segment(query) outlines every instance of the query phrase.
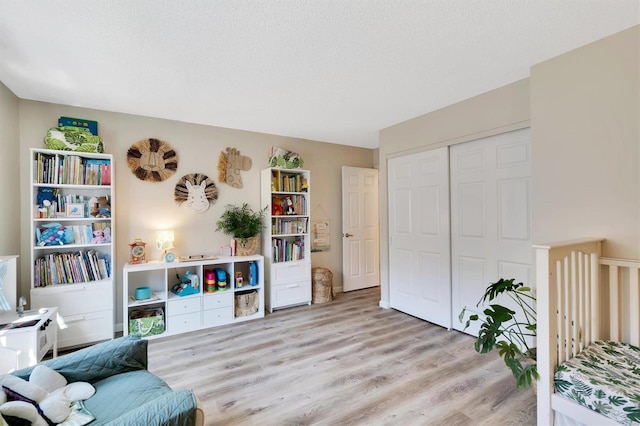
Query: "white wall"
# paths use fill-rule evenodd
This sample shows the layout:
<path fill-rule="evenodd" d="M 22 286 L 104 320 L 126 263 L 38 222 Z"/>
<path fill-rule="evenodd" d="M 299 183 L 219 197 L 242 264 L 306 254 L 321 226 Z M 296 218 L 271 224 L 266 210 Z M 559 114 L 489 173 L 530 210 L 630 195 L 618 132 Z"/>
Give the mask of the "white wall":
<path fill-rule="evenodd" d="M 531 91 L 533 218 L 533 235 L 536 242 L 562 241 L 582 237 L 606 237 L 602 255 L 614 257 L 640 258 L 640 25 L 535 65 L 531 70 Z"/>
<path fill-rule="evenodd" d="M 21 215 L 19 204 L 20 187 L 18 183 L 19 177 L 19 131 L 19 99 L 0 81 L 0 196 L 0 255 L 19 254 L 21 245 L 18 225 Z M 19 258 L 18 264 L 29 261 L 24 258 Z"/>
<path fill-rule="evenodd" d="M 222 213 L 225 205 L 247 202 L 255 209 L 260 208 L 260 170 L 266 167 L 270 146 L 275 145 L 298 152 L 305 160 L 305 168 L 312 171 L 312 208 L 320 204 L 333 223 L 331 251 L 312 254 L 312 266 L 324 266 L 334 271 L 334 285 L 340 289 L 342 285 L 341 215 L 340 186 L 342 165 L 373 167 L 373 150 L 264 134 L 72 107 L 62 105 L 20 100 L 20 154 L 21 210 L 29 213 L 29 147 L 44 147 L 43 138 L 48 128 L 56 125 L 59 116 L 79 117 L 99 121 L 99 134 L 103 139 L 107 152 L 113 154 L 115 162 L 116 224 L 117 252 L 115 269 L 117 288 L 117 316 L 121 318 L 121 266 L 128 261 L 128 244 L 137 236 L 148 243 L 148 253 L 153 258 L 159 258 L 160 252 L 155 248 L 154 233 L 161 229 L 174 229 L 176 238 L 174 252 L 178 255 L 218 253 L 221 245 L 228 245 L 229 237 L 215 230 L 215 223 Z M 131 172 L 126 163 L 126 152 L 136 141 L 154 137 L 170 143 L 178 154 L 178 172 L 165 182 L 153 183 L 139 180 Z M 181 176 L 195 172 L 204 173 L 213 179 L 219 191 L 219 200 L 203 214 L 192 213 L 185 205 L 179 206 L 174 202 L 173 193 L 175 185 Z M 253 167 L 249 172 L 242 172 L 244 188 L 236 189 L 218 182 L 217 168 L 220 151 L 232 146 L 252 159 Z M 21 232 L 23 259 L 29 259 L 29 223 L 28 215 L 22 215 Z M 23 274 L 29 274 L 29 264 L 22 262 Z M 23 294 L 28 294 L 28 278 L 23 285 Z"/>

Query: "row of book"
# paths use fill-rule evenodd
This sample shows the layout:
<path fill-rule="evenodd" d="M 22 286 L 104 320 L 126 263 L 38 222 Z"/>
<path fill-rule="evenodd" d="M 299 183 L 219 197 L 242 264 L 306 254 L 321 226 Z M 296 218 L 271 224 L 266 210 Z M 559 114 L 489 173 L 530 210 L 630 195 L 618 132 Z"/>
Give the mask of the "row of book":
<path fill-rule="evenodd" d="M 272 240 L 273 246 L 273 254 L 272 259 L 274 263 L 300 260 L 304 259 L 304 238 L 296 238 L 291 240 L 280 238 L 275 238 Z"/>
<path fill-rule="evenodd" d="M 308 218 L 296 218 L 294 219 L 274 219 L 272 225 L 272 235 L 293 234 L 306 234 L 308 227 Z"/>
<path fill-rule="evenodd" d="M 40 153 L 36 153 L 34 160 L 34 183 L 55 184 L 86 185 L 111 185 L 111 162 L 107 159 L 94 159 L 86 158 L 75 155 L 55 155 Z"/>
<path fill-rule="evenodd" d="M 108 254 L 102 254 L 94 250 L 82 251 L 72 252 L 60 252 L 48 254 L 40 258 L 36 259 L 34 267 L 34 287 L 43 287 L 53 285 L 79 283 L 97 281 L 111 277 L 111 260 Z"/>
<path fill-rule="evenodd" d="M 298 173 L 293 174 L 284 172 L 280 170 L 272 170 L 272 192 L 308 192 L 308 181 L 302 174 Z"/>

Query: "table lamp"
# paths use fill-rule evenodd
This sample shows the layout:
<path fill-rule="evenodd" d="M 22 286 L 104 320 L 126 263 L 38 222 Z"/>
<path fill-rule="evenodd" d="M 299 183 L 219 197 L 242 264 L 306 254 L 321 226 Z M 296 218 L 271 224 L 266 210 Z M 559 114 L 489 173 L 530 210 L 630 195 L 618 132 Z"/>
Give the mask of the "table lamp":
<path fill-rule="evenodd" d="M 173 262 L 175 258 L 174 254 L 168 251 L 173 248 L 174 236 L 174 232 L 171 230 L 165 230 L 161 231 L 156 231 L 156 238 L 157 248 L 162 251 L 162 253 L 160 261 Z"/>

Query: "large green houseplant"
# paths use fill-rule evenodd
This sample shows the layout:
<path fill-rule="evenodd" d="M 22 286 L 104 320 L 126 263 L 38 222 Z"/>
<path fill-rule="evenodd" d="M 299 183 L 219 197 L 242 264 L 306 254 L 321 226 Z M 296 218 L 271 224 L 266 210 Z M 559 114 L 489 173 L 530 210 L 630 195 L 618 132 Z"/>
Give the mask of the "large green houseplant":
<path fill-rule="evenodd" d="M 267 207 L 258 211 L 254 211 L 246 202 L 239 206 L 228 204 L 225 209 L 222 215 L 216 224 L 217 226 L 216 231 L 221 231 L 226 234 L 233 236 L 237 243 L 237 253 L 240 255 L 248 255 L 257 248 L 257 236 L 261 231 L 263 225 L 262 223 Z"/>
<path fill-rule="evenodd" d="M 537 320 L 535 306 L 536 299 L 530 288 L 521 283 L 515 283 L 515 279 L 506 280 L 501 278 L 498 282 L 492 283 L 487 287 L 484 294 L 476 306 L 484 305 L 484 317 L 474 314 L 469 315 L 465 325 L 465 330 L 474 322 L 479 322 L 480 328 L 475 344 L 475 350 L 479 353 L 487 353 L 495 349 L 512 372 L 516 380 L 517 387 L 528 388 L 539 378 L 536 362 L 536 349 L 529 346 L 529 338 L 536 336 Z M 516 304 L 519 313 L 494 301 L 501 295 L 509 297 Z M 463 321 L 466 314 L 466 308 L 459 314 L 459 321 Z"/>

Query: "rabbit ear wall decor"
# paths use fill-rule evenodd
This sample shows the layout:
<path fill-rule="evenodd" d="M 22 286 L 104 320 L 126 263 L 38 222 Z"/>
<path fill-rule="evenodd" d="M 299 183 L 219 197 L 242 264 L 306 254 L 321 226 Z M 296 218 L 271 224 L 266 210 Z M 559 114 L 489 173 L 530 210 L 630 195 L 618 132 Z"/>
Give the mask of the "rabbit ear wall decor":
<path fill-rule="evenodd" d="M 243 186 L 240 171 L 247 171 L 251 169 L 252 165 L 252 161 L 250 157 L 241 155 L 239 150 L 227 147 L 226 152 L 221 152 L 220 154 L 218 166 L 218 177 L 220 182 L 224 182 L 235 188 L 242 188 Z"/>
<path fill-rule="evenodd" d="M 204 174 L 195 173 L 183 176 L 175 186 L 174 195 L 175 202 L 179 205 L 186 201 L 187 207 L 197 213 L 203 213 L 209 209 L 210 203 L 214 203 L 218 197 L 218 191 L 213 181 Z"/>

